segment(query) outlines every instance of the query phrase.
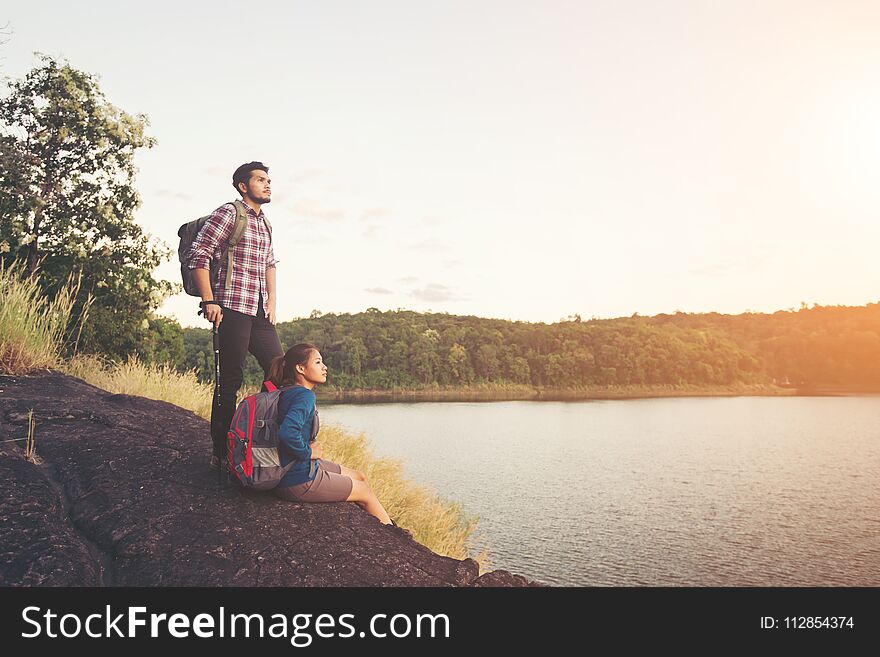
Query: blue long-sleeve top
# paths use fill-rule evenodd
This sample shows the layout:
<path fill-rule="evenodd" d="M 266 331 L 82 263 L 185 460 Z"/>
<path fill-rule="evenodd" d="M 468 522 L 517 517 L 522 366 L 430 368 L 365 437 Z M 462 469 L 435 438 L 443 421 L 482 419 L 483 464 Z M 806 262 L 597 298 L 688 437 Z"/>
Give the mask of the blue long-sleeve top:
<path fill-rule="evenodd" d="M 316 397 L 313 391 L 297 385 L 281 393 L 278 405 L 278 417 L 280 422 L 278 435 L 280 443 L 279 450 L 281 465 L 295 462 L 279 483 L 279 487 L 288 487 L 314 480 L 317 470 L 317 461 L 311 461 L 311 449 L 309 444 L 312 437 L 312 427 L 316 410 Z"/>

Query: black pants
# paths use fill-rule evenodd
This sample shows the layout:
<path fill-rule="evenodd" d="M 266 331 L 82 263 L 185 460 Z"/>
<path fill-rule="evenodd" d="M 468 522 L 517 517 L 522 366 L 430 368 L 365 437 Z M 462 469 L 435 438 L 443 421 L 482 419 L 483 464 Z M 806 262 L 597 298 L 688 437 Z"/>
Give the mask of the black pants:
<path fill-rule="evenodd" d="M 222 321 L 219 327 L 220 359 L 220 404 L 213 403 L 211 419 L 211 433 L 213 445 L 213 454 L 221 458 L 225 458 L 227 434 L 236 405 L 237 394 L 243 380 L 243 372 L 248 352 L 254 355 L 267 376 L 272 359 L 284 354 L 274 325 L 269 322 L 265 315 L 261 300 L 255 317 L 224 308 Z"/>

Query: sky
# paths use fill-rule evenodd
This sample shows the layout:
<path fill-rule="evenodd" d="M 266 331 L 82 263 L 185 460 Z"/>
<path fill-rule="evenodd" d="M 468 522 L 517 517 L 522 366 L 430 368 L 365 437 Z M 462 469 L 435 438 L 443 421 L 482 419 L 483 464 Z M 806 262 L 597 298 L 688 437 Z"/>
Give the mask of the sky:
<path fill-rule="evenodd" d="M 880 4 L 874 1 L 686 0 L 561 1 L 481 0 L 335 0 L 279 2 L 53 2 L 34 0 L 0 10 L 11 34 L 0 50 L 0 73 L 18 79 L 36 64 L 34 51 L 66 59 L 76 68 L 98 75 L 107 100 L 129 113 L 146 113 L 158 145 L 136 157 L 142 202 L 135 219 L 150 233 L 176 249 L 178 227 L 237 197 L 230 178 L 238 164 L 257 159 L 269 165 L 274 197 L 264 210 L 272 223 L 278 264 L 278 318 L 283 321 L 319 312 L 408 309 L 551 323 L 576 313 L 585 318 L 682 312 L 769 312 L 812 304 L 862 305 L 880 299 Z M 180 293 L 159 310 L 186 325 L 198 325 L 197 300 Z M 180 280 L 176 255 L 156 272 L 162 279 Z"/>

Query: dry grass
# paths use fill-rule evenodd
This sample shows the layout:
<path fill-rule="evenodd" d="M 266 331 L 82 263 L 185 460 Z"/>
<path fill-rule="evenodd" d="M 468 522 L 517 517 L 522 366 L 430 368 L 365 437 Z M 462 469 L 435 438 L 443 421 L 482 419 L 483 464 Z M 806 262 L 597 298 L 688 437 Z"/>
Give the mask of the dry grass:
<path fill-rule="evenodd" d="M 25 450 L 24 455 L 25 459 L 33 463 L 36 463 L 35 432 L 35 421 L 32 408 L 28 414 L 28 434 L 26 440 Z"/>
<path fill-rule="evenodd" d="M 458 504 L 440 499 L 437 494 L 424 487 L 415 484 L 404 476 L 401 463 L 397 460 L 375 457 L 368 439 L 363 434 L 355 435 L 345 432 L 335 425 L 321 427 L 320 440 L 324 445 L 326 459 L 361 471 L 366 475 L 374 491 L 392 518 L 400 525 L 410 530 L 416 540 L 439 554 L 461 559 L 468 557 L 467 540 L 476 527 L 477 519 L 465 515 Z M 481 564 L 486 561 L 486 554 L 481 554 L 476 557 Z"/>
<path fill-rule="evenodd" d="M 80 282 L 71 278 L 52 300 L 43 296 L 37 281 L 27 276 L 19 262 L 7 267 L 0 261 L 0 373 L 19 375 L 38 369 L 54 366 L 63 347 Z M 89 299 L 75 332 L 77 336 L 91 304 Z"/>
<path fill-rule="evenodd" d="M 61 363 L 61 369 L 68 374 L 82 379 L 95 386 L 113 393 L 134 395 L 169 402 L 192 411 L 205 419 L 210 419 L 214 386 L 200 382 L 193 371 L 181 373 L 168 365 L 157 365 L 145 363 L 133 356 L 123 363 L 110 362 L 93 355 L 78 355 L 66 363 Z"/>

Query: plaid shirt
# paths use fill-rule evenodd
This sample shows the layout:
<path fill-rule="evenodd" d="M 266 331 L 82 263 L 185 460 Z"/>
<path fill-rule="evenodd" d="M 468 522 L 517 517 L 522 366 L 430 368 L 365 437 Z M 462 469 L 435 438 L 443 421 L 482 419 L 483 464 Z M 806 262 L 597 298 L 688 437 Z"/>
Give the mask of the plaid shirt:
<path fill-rule="evenodd" d="M 268 297 L 266 277 L 266 269 L 276 265 L 271 239 L 271 235 L 263 218 L 262 209 L 259 215 L 251 208 L 245 204 L 248 220 L 247 227 L 233 250 L 233 267 L 230 290 L 225 289 L 227 262 L 225 248 L 234 231 L 236 216 L 235 206 L 230 202 L 217 209 L 210 215 L 192 244 L 188 256 L 189 269 L 210 269 L 210 263 L 213 259 L 219 266 L 211 283 L 214 298 L 225 309 L 229 309 L 256 317 L 260 295 L 262 295 L 264 312 L 268 307 Z"/>

